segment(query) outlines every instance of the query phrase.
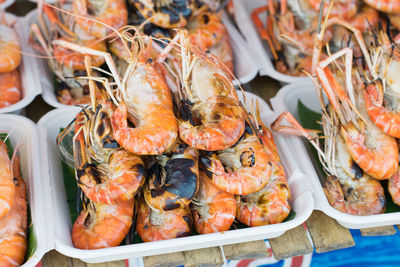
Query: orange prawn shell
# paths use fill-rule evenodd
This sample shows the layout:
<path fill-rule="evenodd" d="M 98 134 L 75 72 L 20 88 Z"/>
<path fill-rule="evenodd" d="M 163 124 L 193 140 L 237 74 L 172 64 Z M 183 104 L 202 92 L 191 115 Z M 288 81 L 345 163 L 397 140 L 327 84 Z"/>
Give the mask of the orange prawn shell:
<path fill-rule="evenodd" d="M 144 197 L 139 197 L 138 202 L 138 212 L 136 225 L 136 229 L 139 235 L 144 242 L 148 242 L 171 239 L 190 235 L 193 221 L 192 215 L 189 207 L 180 208 L 169 211 L 153 211 L 146 203 L 143 198 Z M 156 226 L 152 221 L 152 217 L 154 212 L 160 212 L 156 220 L 158 224 Z"/>
<path fill-rule="evenodd" d="M 105 0 L 103 4 L 100 7 L 102 13 L 94 15 L 89 14 L 88 9 L 90 4 L 90 0 L 74 0 L 72 5 L 73 11 L 76 14 L 86 18 L 77 17 L 76 20 L 79 25 L 88 33 L 98 38 L 103 38 L 115 32 L 111 28 L 118 30 L 127 24 L 128 20 L 128 12 L 126 4 L 124 0 Z M 98 6 L 93 8 L 98 10 Z M 102 25 L 104 24 L 108 26 Z"/>
<path fill-rule="evenodd" d="M 359 166 L 363 170 L 373 178 L 380 180 L 388 179 L 395 174 L 398 168 L 399 159 L 397 143 L 395 139 L 383 133 L 379 136 L 375 134 L 375 138 L 381 137 L 379 138 L 382 139 L 376 142 L 381 145 L 381 149 L 380 154 L 386 156 L 382 157 L 377 156 L 366 147 L 364 136 L 357 131 L 353 125 L 350 125 L 345 128 L 341 127 L 341 133 L 344 139 L 350 155 Z"/>
<path fill-rule="evenodd" d="M 259 191 L 249 195 L 242 196 L 236 212 L 236 218 L 241 222 L 249 226 L 257 226 L 280 223 L 289 215 L 291 208 L 289 201 L 291 198 L 290 190 L 285 177 L 283 166 L 279 163 L 274 164 L 273 176 L 265 187 Z"/>
<path fill-rule="evenodd" d="M 21 99 L 21 83 L 19 69 L 10 72 L 0 73 L 0 108 L 2 108 L 7 107 L 20 101 Z"/>
<path fill-rule="evenodd" d="M 90 209 L 86 210 L 82 210 L 72 228 L 72 240 L 75 247 L 82 249 L 97 249 L 118 246 L 123 240 L 128 233 L 131 226 L 134 207 L 134 199 L 127 201 L 121 201 L 120 203 L 112 205 L 99 204 L 95 204 L 95 210 Z"/>
<path fill-rule="evenodd" d="M 226 34 L 226 29 L 219 16 L 216 14 L 205 10 L 196 15 L 197 16 L 192 17 L 188 24 L 188 37 L 192 44 L 199 46 L 201 48 L 206 49 L 218 43 L 224 34 Z"/>
<path fill-rule="evenodd" d="M 114 132 L 114 138 L 126 150 L 139 155 L 153 155 L 162 154 L 172 146 L 178 136 L 178 127 L 174 112 L 171 93 L 162 74 L 155 63 L 145 62 L 141 60 L 128 80 L 128 86 L 131 95 L 121 103 L 112 116 L 111 121 Z M 131 129 L 128 125 L 128 115 L 129 109 L 133 109 L 136 116 L 134 123 L 136 127 Z"/>
<path fill-rule="evenodd" d="M 193 103 L 190 111 L 190 115 L 185 114 L 186 118 L 182 118 L 182 114 L 186 112 L 182 107 L 181 118 L 179 125 L 179 134 L 181 139 L 189 145 L 197 149 L 211 151 L 223 150 L 230 147 L 236 143 L 242 135 L 245 129 L 245 114 L 244 110 L 240 104 L 234 87 L 229 77 L 224 70 L 214 58 L 209 58 L 203 53 L 196 51 L 196 47 L 192 47 L 193 53 L 200 57 L 194 65 L 191 76 L 191 86 L 185 90 L 190 90 L 193 99 L 188 100 Z M 188 118 L 194 114 L 201 114 L 201 125 L 195 125 Z"/>
<path fill-rule="evenodd" d="M 364 0 L 365 3 L 378 10 L 383 12 L 390 13 L 399 13 L 400 11 L 400 1 L 398 0 Z"/>
<path fill-rule="evenodd" d="M 234 195 L 223 191 L 213 184 L 209 178 L 202 172 L 200 174 L 200 186 L 199 191 L 196 196 L 196 203 L 192 203 L 192 214 L 193 212 L 195 230 L 200 234 L 220 232 L 229 230 L 235 218 L 236 210 L 236 200 Z"/>
<path fill-rule="evenodd" d="M 15 184 L 16 190 L 15 188 L 14 202 L 9 213 L 0 219 L 0 266 L 9 266 L 22 265 L 25 259 L 25 255 L 28 247 L 27 240 L 27 230 L 28 224 L 27 207 L 26 186 L 24 181 L 21 176 L 20 169 L 20 161 L 19 157 L 16 157 L 13 166 L 13 170 L 16 181 Z"/>
<path fill-rule="evenodd" d="M 11 27 L 1 24 L 0 27 L 0 73 L 5 72 L 9 72 L 14 70 L 20 65 L 21 59 L 21 49 L 20 45 L 19 38 L 15 32 Z"/>

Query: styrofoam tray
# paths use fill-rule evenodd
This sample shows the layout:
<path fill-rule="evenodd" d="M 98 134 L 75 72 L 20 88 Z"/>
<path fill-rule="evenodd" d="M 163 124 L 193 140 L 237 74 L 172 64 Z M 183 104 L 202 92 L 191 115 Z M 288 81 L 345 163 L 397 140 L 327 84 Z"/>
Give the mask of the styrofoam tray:
<path fill-rule="evenodd" d="M 23 29 L 24 25 L 21 25 L 22 18 L 17 17 L 14 15 L 6 12 L 6 18 L 8 23 L 15 23 L 13 28 L 14 28 L 20 39 L 20 43 L 23 54 L 22 53 L 21 63 L 19 67 L 20 75 L 21 79 L 22 93 L 22 99 L 18 102 L 8 107 L 2 108 L 0 109 L 0 113 L 21 113 L 22 109 L 29 105 L 38 94 L 40 94 L 40 89 L 35 82 L 36 78 L 36 73 L 32 67 L 32 62 L 31 57 L 27 55 L 31 52 L 27 41 L 29 37 L 29 31 L 27 35 Z"/>
<path fill-rule="evenodd" d="M 232 23 L 226 14 L 224 14 L 223 21 L 226 26 L 230 36 L 234 59 L 234 67 L 238 80 L 233 81 L 234 85 L 238 87 L 238 82 L 243 84 L 249 82 L 256 76 L 258 69 L 251 56 L 249 50 L 248 52 L 246 43 L 240 34 L 232 24 Z M 69 105 L 65 105 L 58 102 L 54 88 L 54 75 L 48 66 L 47 59 L 31 58 L 34 62 L 36 73 L 36 77 L 39 77 L 39 85 L 41 89 L 43 99 L 50 105 L 57 108 L 60 107 L 66 107 Z M 26 36 L 29 36 L 29 29 L 28 25 L 30 25 L 37 22 L 37 11 L 33 10 L 24 18 L 25 32 Z M 35 53 L 31 48 L 30 50 Z"/>
<path fill-rule="evenodd" d="M 10 6 L 16 1 L 14 0 L 5 0 L 4 2 L 0 4 L 0 10 L 4 10 Z"/>
<path fill-rule="evenodd" d="M 33 255 L 23 266 L 35 266 L 49 249 L 52 243 L 52 224 L 48 224 L 51 220 L 48 215 L 50 208 L 47 204 L 50 197 L 44 189 L 49 186 L 48 176 L 43 176 L 40 170 L 41 166 L 40 154 L 39 137 L 37 127 L 33 122 L 26 118 L 18 115 L 6 114 L 0 114 L 0 132 L 11 133 L 9 137 L 13 148 L 16 148 L 17 144 L 20 146 L 19 151 L 22 175 L 27 185 L 28 199 L 32 220 L 33 229 L 37 244 L 36 250 Z"/>
<path fill-rule="evenodd" d="M 301 169 L 307 176 L 312 184 L 314 193 L 313 195 L 315 208 L 322 211 L 329 216 L 337 220 L 342 225 L 347 228 L 356 229 L 399 224 L 400 222 L 400 212 L 363 216 L 350 215 L 337 210 L 330 205 L 323 191 L 318 174 L 313 166 L 311 159 L 308 154 L 304 143 L 300 137 L 280 135 L 289 143 L 294 156 L 298 162 L 301 162 Z M 316 91 L 311 81 L 307 81 L 285 86 L 279 91 L 276 97 L 271 100 L 272 105 L 275 111 L 280 113 L 284 111 L 288 111 L 291 113 L 298 119 L 298 115 L 297 104 L 299 99 L 309 108 L 317 112 L 321 112 L 320 103 L 317 96 Z"/>
<path fill-rule="evenodd" d="M 54 224 L 58 226 L 55 235 L 55 249 L 61 253 L 71 257 L 79 258 L 84 261 L 93 263 L 159 254 L 230 244 L 276 237 L 288 230 L 302 224 L 310 215 L 313 208 L 312 189 L 304 175 L 300 172 L 289 145 L 281 135 L 274 136 L 276 143 L 278 147 L 292 193 L 291 205 L 296 214 L 295 218 L 287 222 L 271 225 L 234 230 L 220 233 L 185 237 L 169 240 L 120 246 L 111 248 L 92 250 L 82 250 L 74 248 L 71 239 L 71 223 L 64 188 L 61 161 L 55 139 L 61 128 L 69 124 L 80 109 L 76 107 L 69 107 L 54 110 L 45 115 L 38 123 L 41 135 L 41 150 L 44 156 L 44 170 L 50 176 L 54 217 Z M 248 103 L 257 98 L 261 105 L 262 117 L 263 122 L 267 125 L 274 119 L 275 115 L 262 99 L 250 93 L 245 93 Z"/>
<path fill-rule="evenodd" d="M 268 44 L 261 39 L 255 26 L 251 18 L 251 14 L 252 10 L 258 7 L 266 5 L 268 1 L 262 0 L 234 0 L 235 18 L 240 31 L 242 33 L 246 40 L 249 51 L 252 53 L 258 67 L 260 75 L 267 75 L 283 83 L 293 83 L 308 80 L 308 77 L 297 77 L 284 74 L 277 71 L 271 59 L 271 55 L 268 46 Z M 266 22 L 267 15 L 265 11 L 260 17 L 262 22 Z"/>

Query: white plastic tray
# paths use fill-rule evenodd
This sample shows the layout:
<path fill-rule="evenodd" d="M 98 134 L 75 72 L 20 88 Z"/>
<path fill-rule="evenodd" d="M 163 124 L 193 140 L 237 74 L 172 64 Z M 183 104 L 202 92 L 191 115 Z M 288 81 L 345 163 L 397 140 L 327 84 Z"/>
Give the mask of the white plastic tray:
<path fill-rule="evenodd" d="M 226 14 L 224 14 L 223 21 L 226 26 L 230 36 L 234 59 L 234 68 L 239 82 L 243 84 L 249 82 L 256 76 L 258 69 L 251 56 L 249 50 L 248 52 L 246 43 L 240 34 L 232 24 L 230 20 Z M 36 73 L 36 77 L 39 77 L 39 85 L 41 89 L 43 99 L 50 105 L 57 108 L 62 107 L 66 107 L 69 105 L 65 105 L 58 102 L 53 85 L 54 75 L 48 66 L 47 60 L 38 58 L 30 58 L 34 61 Z M 24 17 L 25 33 L 28 37 L 30 24 L 37 22 L 37 13 L 35 9 Z M 238 81 L 233 81 L 234 85 L 238 85 Z M 35 53 L 31 48 L 30 50 Z"/>
<path fill-rule="evenodd" d="M 248 49 L 252 54 L 258 67 L 260 75 L 267 75 L 283 83 L 293 83 L 308 80 L 308 77 L 297 77 L 284 74 L 277 71 L 271 59 L 271 55 L 267 44 L 261 39 L 255 26 L 251 18 L 251 13 L 253 9 L 267 4 L 267 0 L 234 0 L 235 18 L 240 31 L 246 39 Z M 265 11 L 262 15 L 260 13 L 261 21 L 265 23 L 267 16 Z"/>
<path fill-rule="evenodd" d="M 304 143 L 301 137 L 297 137 L 285 135 L 281 135 L 290 145 L 293 154 L 297 162 L 301 162 L 301 169 L 307 176 L 313 187 L 314 194 L 313 195 L 315 208 L 322 211 L 329 216 L 337 220 L 342 225 L 347 228 L 356 229 L 399 224 L 400 222 L 400 212 L 363 216 L 350 215 L 337 210 L 330 205 L 323 191 L 318 174 L 314 168 L 311 159 L 308 154 Z M 276 97 L 271 100 L 272 106 L 276 112 L 289 111 L 298 119 L 298 114 L 297 105 L 299 99 L 309 108 L 317 112 L 321 110 L 319 101 L 314 87 L 310 81 L 307 81 L 285 86 L 279 91 Z"/>
<path fill-rule="evenodd" d="M 0 10 L 4 10 L 10 6 L 16 1 L 14 0 L 5 0 L 4 2 L 0 4 Z"/>
<path fill-rule="evenodd" d="M 49 186 L 48 176 L 43 176 L 40 170 L 41 168 L 39 137 L 37 127 L 33 122 L 26 118 L 18 115 L 6 114 L 0 114 L 0 132 L 11 132 L 10 139 L 13 149 L 19 144 L 19 154 L 21 158 L 21 167 L 22 175 L 27 185 L 28 197 L 29 205 L 31 214 L 34 233 L 37 243 L 37 247 L 33 255 L 23 266 L 35 266 L 49 249 L 51 244 L 52 224 L 48 224 L 49 222 L 48 218 L 50 207 L 46 205 L 50 202 L 49 197 L 43 189 Z"/>
<path fill-rule="evenodd" d="M 0 113 L 14 113 L 19 114 L 22 110 L 24 108 L 31 103 L 36 96 L 40 93 L 40 89 L 35 82 L 36 78 L 36 72 L 32 67 L 32 62 L 31 57 L 27 56 L 31 51 L 27 42 L 29 35 L 22 29 L 27 26 L 20 23 L 22 19 L 23 21 L 23 18 L 16 17 L 14 14 L 6 13 L 6 18 L 8 23 L 15 23 L 14 27 L 20 39 L 21 48 L 23 53 L 20 64 L 19 69 L 21 78 L 22 94 L 22 99 L 18 102 L 8 107 L 0 109 Z"/>
<path fill-rule="evenodd" d="M 69 107 L 52 111 L 45 115 L 38 123 L 41 135 L 41 150 L 43 154 L 44 170 L 50 176 L 52 195 L 53 210 L 54 224 L 58 226 L 54 234 L 55 249 L 61 253 L 71 257 L 79 258 L 84 261 L 92 263 L 108 261 L 188 250 L 263 239 L 277 237 L 286 231 L 303 223 L 310 215 L 313 208 L 312 189 L 304 175 L 300 172 L 289 145 L 281 135 L 274 136 L 287 174 L 288 182 L 292 192 L 292 198 L 291 205 L 296 214 L 295 218 L 287 222 L 273 225 L 262 226 L 204 235 L 192 236 L 169 240 L 120 246 L 111 248 L 92 250 L 82 250 L 74 248 L 71 239 L 71 223 L 65 195 L 61 165 L 61 161 L 55 141 L 61 127 L 65 127 L 74 117 L 80 109 L 76 107 Z M 276 116 L 269 108 L 265 102 L 258 97 L 250 93 L 245 93 L 249 104 L 252 99 L 258 99 L 261 105 L 262 119 L 268 126 Z"/>

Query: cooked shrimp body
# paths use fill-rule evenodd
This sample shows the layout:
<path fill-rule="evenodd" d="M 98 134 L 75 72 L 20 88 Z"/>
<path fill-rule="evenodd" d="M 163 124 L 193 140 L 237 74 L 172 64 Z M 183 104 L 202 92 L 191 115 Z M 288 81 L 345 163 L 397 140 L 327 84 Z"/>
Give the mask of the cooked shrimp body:
<path fill-rule="evenodd" d="M 235 144 L 243 133 L 245 128 L 244 115 L 244 111 L 240 104 L 230 78 L 224 72 L 221 68 L 211 62 L 206 58 L 200 57 L 193 63 L 193 67 L 190 73 L 183 74 L 191 80 L 189 81 L 184 81 L 182 92 L 184 96 L 180 104 L 180 116 L 179 133 L 181 138 L 184 142 L 197 149 L 212 151 L 221 150 L 228 148 Z M 186 64 L 189 62 L 184 62 L 181 64 Z"/>
<path fill-rule="evenodd" d="M 356 215 L 367 215 L 383 213 L 385 209 L 385 197 L 383 189 L 379 181 L 372 178 L 362 171 L 353 160 L 349 153 L 343 138 L 340 135 L 336 137 L 335 165 L 335 171 L 336 175 L 329 175 L 323 185 L 323 188 L 329 202 L 334 208 L 346 213 Z"/>
<path fill-rule="evenodd" d="M 400 1 L 398 0 L 364 0 L 365 3 L 378 10 L 383 12 L 390 13 L 399 13 L 400 11 Z"/>
<path fill-rule="evenodd" d="M 151 164 L 148 170 L 148 180 L 144 189 L 144 196 L 147 203 L 155 209 L 167 211 L 188 206 L 197 192 L 199 187 L 198 153 L 196 150 L 183 143 L 178 142 L 166 153 L 156 156 L 156 159 Z"/>
<path fill-rule="evenodd" d="M 6 144 L 0 140 L 0 219 L 4 217 L 9 212 L 13 205 L 15 197 L 15 189 L 16 191 L 15 185 L 13 181 L 14 176 L 13 171 L 12 164 L 9 157 Z"/>
<path fill-rule="evenodd" d="M 82 249 L 97 249 L 118 246 L 123 240 L 128 233 L 131 226 L 134 208 L 134 200 L 132 199 L 127 201 L 121 201 L 117 204 L 113 204 L 109 205 L 90 202 L 86 208 L 82 210 L 72 228 L 72 240 L 75 247 Z"/>
<path fill-rule="evenodd" d="M 110 204 L 118 203 L 121 201 L 125 201 L 133 198 L 138 190 L 144 182 L 145 178 L 145 169 L 142 160 L 137 156 L 127 152 L 124 150 L 116 150 L 110 157 L 109 161 L 104 169 L 100 169 L 102 166 L 96 168 L 92 165 L 87 164 L 77 171 L 78 173 L 78 178 L 81 187 L 86 196 L 91 200 L 97 203 Z M 101 182 L 100 182 L 94 178 L 99 178 Z"/>
<path fill-rule="evenodd" d="M 208 10 L 202 10 L 197 14 L 193 16 L 189 21 L 187 28 L 188 28 L 188 36 L 191 42 L 196 45 L 204 49 L 206 49 L 218 43 L 224 34 L 226 34 L 226 29 L 219 16 L 215 13 Z"/>
<path fill-rule="evenodd" d="M 278 162 L 272 162 L 272 168 L 271 177 L 267 185 L 257 192 L 246 195 L 240 197 L 240 201 L 236 211 L 236 218 L 241 222 L 249 226 L 256 226 L 280 223 L 289 215 L 291 208 L 289 202 L 291 197 L 290 190 L 285 177 L 283 166 Z"/>
<path fill-rule="evenodd" d="M 211 179 L 214 184 L 222 190 L 233 194 L 246 195 L 256 192 L 263 188 L 269 181 L 271 174 L 271 160 L 263 145 L 251 128 L 247 126 L 244 134 L 240 140 L 232 147 L 212 154 L 201 158 L 202 165 L 206 175 Z"/>
<path fill-rule="evenodd" d="M 126 150 L 139 155 L 154 155 L 161 154 L 171 147 L 174 143 L 178 135 L 177 121 L 174 114 L 171 93 L 161 72 L 159 71 L 155 62 L 149 62 L 139 61 L 135 69 L 130 75 L 127 81 L 126 89 L 126 96 L 114 113 L 111 120 L 114 132 L 114 138 Z M 128 118 L 135 125 L 135 129 L 128 125 Z"/>
<path fill-rule="evenodd" d="M 192 214 L 189 207 L 179 208 L 168 211 L 160 211 L 149 206 L 145 201 L 143 197 L 139 197 L 138 202 L 138 212 L 136 225 L 136 229 L 139 235 L 144 242 L 149 242 L 170 239 L 187 236 L 191 235 L 191 230 L 193 222 Z"/>
<path fill-rule="evenodd" d="M 198 192 L 191 205 L 194 221 L 195 230 L 200 234 L 220 232 L 229 230 L 235 218 L 236 208 L 236 201 L 234 195 L 223 191 L 213 184 L 211 180 L 202 172 L 200 172 L 200 187 Z"/>
<path fill-rule="evenodd" d="M 10 211 L 0 219 L 0 266 L 20 266 L 24 261 L 27 248 L 27 228 L 28 224 L 27 207 L 26 186 L 20 174 L 20 162 L 19 157 L 16 157 L 13 166 L 15 191 L 14 200 Z"/>
<path fill-rule="evenodd" d="M 154 24 L 161 27 L 170 29 L 177 28 L 181 28 L 186 26 L 195 6 L 195 1 L 191 0 L 184 0 L 162 1 L 140 0 L 132 0 L 135 6 L 144 18 L 148 19 Z"/>
<path fill-rule="evenodd" d="M 125 0 L 104 0 L 100 1 L 90 0 L 74 0 L 72 5 L 73 13 L 84 17 L 77 17 L 76 21 L 80 27 L 90 34 L 98 38 L 102 38 L 106 37 L 113 32 L 112 28 L 118 30 L 127 24 L 128 18 L 128 12 Z"/>
<path fill-rule="evenodd" d="M 0 108 L 8 107 L 9 106 L 16 103 L 21 100 L 21 88 L 20 75 L 18 70 L 15 70 L 10 72 L 0 73 Z"/>
<path fill-rule="evenodd" d="M 107 204 L 114 204 L 132 199 L 145 180 L 145 169 L 142 160 L 136 155 L 130 153 L 122 149 L 118 149 L 118 146 L 112 137 L 112 132 L 108 116 L 111 116 L 110 111 L 105 110 L 98 107 L 95 114 L 90 118 L 96 122 L 91 121 L 84 123 L 85 118 L 91 114 L 91 110 L 79 113 L 75 122 L 74 153 L 76 173 L 76 177 L 81 187 L 87 198 L 96 203 Z"/>
<path fill-rule="evenodd" d="M 0 73 L 5 72 L 9 72 L 15 70 L 19 65 L 21 61 L 21 50 L 19 38 L 15 31 L 10 27 L 4 24 L 0 24 Z"/>

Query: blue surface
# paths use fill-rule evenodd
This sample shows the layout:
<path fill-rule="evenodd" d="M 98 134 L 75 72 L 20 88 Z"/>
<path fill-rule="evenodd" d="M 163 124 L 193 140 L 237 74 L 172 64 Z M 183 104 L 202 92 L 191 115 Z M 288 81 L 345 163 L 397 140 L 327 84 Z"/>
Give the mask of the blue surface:
<path fill-rule="evenodd" d="M 356 246 L 354 247 L 335 251 L 319 254 L 314 252 L 312 257 L 311 266 L 362 266 L 366 266 L 370 267 L 375 266 L 400 266 L 400 234 L 398 231 L 395 235 L 389 236 L 365 237 L 361 236 L 360 231 L 356 230 L 351 230 Z"/>

